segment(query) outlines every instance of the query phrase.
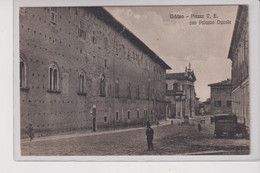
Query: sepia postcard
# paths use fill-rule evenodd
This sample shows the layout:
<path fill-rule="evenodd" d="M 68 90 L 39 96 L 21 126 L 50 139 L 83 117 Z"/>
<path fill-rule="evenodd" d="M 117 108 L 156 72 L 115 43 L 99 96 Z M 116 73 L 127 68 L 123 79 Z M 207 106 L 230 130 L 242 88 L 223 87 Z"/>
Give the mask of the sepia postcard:
<path fill-rule="evenodd" d="M 109 156 L 132 156 L 143 159 L 164 156 L 168 158 L 190 158 L 204 156 L 225 156 L 247 158 L 252 153 L 251 148 L 250 107 L 249 68 L 249 15 L 250 7 L 246 4 L 238 4 L 224 5 L 215 5 L 115 6 L 19 6 L 17 29 L 18 51 L 14 58 L 19 70 L 16 73 L 18 79 L 14 85 L 19 89 L 18 96 L 19 102 L 17 114 L 15 120 L 17 127 L 15 138 L 17 142 L 16 154 L 21 160 L 29 156 L 38 156 L 48 160 L 48 156 L 58 156 L 62 161 L 62 156 L 86 156 L 94 159 L 105 156 L 105 160 L 109 160 Z"/>

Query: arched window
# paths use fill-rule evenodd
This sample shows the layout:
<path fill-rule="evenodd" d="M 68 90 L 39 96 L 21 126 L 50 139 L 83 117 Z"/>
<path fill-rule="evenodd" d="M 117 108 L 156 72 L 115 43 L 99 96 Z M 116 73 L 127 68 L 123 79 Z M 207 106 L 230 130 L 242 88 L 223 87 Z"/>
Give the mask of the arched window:
<path fill-rule="evenodd" d="M 127 98 L 131 98 L 131 83 L 129 81 L 128 86 L 127 88 L 128 90 Z"/>
<path fill-rule="evenodd" d="M 23 58 L 20 56 L 20 88 L 26 88 L 26 66 Z"/>
<path fill-rule="evenodd" d="M 150 86 L 148 86 L 147 89 L 147 100 L 151 99 L 150 98 Z"/>
<path fill-rule="evenodd" d="M 139 85 L 137 85 L 136 92 L 136 99 L 139 99 L 140 97 L 140 92 Z"/>
<path fill-rule="evenodd" d="M 52 91 L 59 91 L 59 70 L 57 65 L 53 63 L 53 64 L 50 65 L 49 70 L 49 90 Z"/>
<path fill-rule="evenodd" d="M 119 96 L 119 80 L 118 78 L 115 82 L 115 97 L 118 98 Z"/>
<path fill-rule="evenodd" d="M 103 74 L 101 74 L 100 79 L 100 95 L 101 97 L 105 97 L 105 75 Z"/>
<path fill-rule="evenodd" d="M 81 94 L 85 94 L 86 92 L 86 82 L 85 78 L 86 80 L 85 73 L 84 71 L 81 71 L 79 75 L 79 92 L 77 93 Z"/>

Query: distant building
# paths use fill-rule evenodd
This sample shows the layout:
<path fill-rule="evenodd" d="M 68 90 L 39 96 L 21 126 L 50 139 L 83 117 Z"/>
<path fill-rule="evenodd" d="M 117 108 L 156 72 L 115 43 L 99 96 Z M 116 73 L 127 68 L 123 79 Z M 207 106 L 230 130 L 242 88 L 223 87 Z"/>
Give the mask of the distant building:
<path fill-rule="evenodd" d="M 165 94 L 166 70 L 171 68 L 138 38 L 120 23 L 102 7 L 89 7 L 85 8 L 75 7 L 44 7 L 34 8 L 20 8 L 20 46 L 20 105 L 21 127 L 21 137 L 25 136 L 27 123 L 32 122 L 36 135 L 43 136 L 65 132 L 84 130 L 95 131 L 104 128 L 119 128 L 123 126 L 140 125 L 149 121 L 153 123 L 161 119 L 165 119 Z"/>
<path fill-rule="evenodd" d="M 200 108 L 200 103 L 199 99 L 201 98 L 195 97 L 195 114 L 196 116 L 201 115 Z"/>
<path fill-rule="evenodd" d="M 249 120 L 250 122 L 249 113 L 249 61 L 248 38 L 248 6 L 240 5 L 238 9 L 235 26 L 234 29 L 230 48 L 228 57 L 232 62 L 232 112 L 236 114 L 239 121 L 244 121 L 247 127 L 249 128 Z"/>
<path fill-rule="evenodd" d="M 209 97 L 206 101 L 202 102 L 203 107 L 204 115 L 211 115 L 212 114 L 211 111 L 211 100 Z"/>
<path fill-rule="evenodd" d="M 196 98 L 195 100 L 196 95 L 195 92 L 194 83 L 196 80 L 193 70 L 192 71 L 189 63 L 189 68 L 186 67 L 186 68 L 185 72 L 181 73 L 170 73 L 166 74 L 166 100 L 171 102 L 167 104 L 167 116 L 171 118 L 182 118 L 186 116 L 191 117 L 195 115 L 195 104 Z"/>
<path fill-rule="evenodd" d="M 232 80 L 228 79 L 218 83 L 209 84 L 210 88 L 211 104 L 211 112 L 214 116 L 216 114 L 227 113 L 231 113 L 232 104 L 231 89 L 231 81 Z"/>

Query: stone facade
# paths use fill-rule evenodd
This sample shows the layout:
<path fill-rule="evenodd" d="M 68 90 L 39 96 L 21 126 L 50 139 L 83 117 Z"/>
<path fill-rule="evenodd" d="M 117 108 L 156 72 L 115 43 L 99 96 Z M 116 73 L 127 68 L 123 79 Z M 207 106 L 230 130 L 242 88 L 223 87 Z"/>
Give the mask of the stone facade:
<path fill-rule="evenodd" d="M 200 109 L 201 111 L 200 107 L 201 108 L 200 104 L 201 104 L 199 100 L 201 98 L 195 97 L 195 114 L 196 116 L 201 115 Z"/>
<path fill-rule="evenodd" d="M 225 113 L 231 113 L 232 104 L 231 89 L 231 80 L 229 79 L 226 80 L 218 83 L 210 84 L 209 83 L 210 88 L 211 112 L 213 115 Z"/>
<path fill-rule="evenodd" d="M 196 80 L 196 78 L 193 71 L 192 71 L 190 67 L 189 68 L 189 69 L 186 68 L 185 72 L 181 73 L 170 73 L 166 74 L 166 99 L 169 103 L 167 105 L 167 116 L 171 118 L 182 118 L 186 116 L 187 117 L 193 117 L 195 114 L 195 108 L 196 96 L 195 92 L 194 83 Z"/>
<path fill-rule="evenodd" d="M 232 108 L 232 112 L 238 116 L 238 120 L 243 121 L 249 129 L 250 115 L 249 117 L 250 112 L 249 101 L 249 58 L 248 35 L 248 6 L 241 5 L 238 9 L 237 16 L 230 48 L 228 57 L 232 62 L 232 103 L 233 101 Z"/>
<path fill-rule="evenodd" d="M 165 117 L 165 90 L 166 70 L 171 68 L 164 62 L 140 40 L 108 13 L 105 9 L 100 7 L 78 8 L 51 8 L 44 7 L 40 8 L 20 8 L 20 88 L 21 136 L 24 136 L 28 123 L 32 122 L 36 134 L 40 136 L 51 135 L 55 133 L 83 130 L 97 130 L 103 128 L 119 128 L 123 126 L 140 125 L 148 121 L 152 123 Z"/>
<path fill-rule="evenodd" d="M 209 97 L 207 100 L 202 103 L 203 107 L 204 116 L 205 115 L 211 115 L 212 114 L 211 111 L 211 101 Z"/>

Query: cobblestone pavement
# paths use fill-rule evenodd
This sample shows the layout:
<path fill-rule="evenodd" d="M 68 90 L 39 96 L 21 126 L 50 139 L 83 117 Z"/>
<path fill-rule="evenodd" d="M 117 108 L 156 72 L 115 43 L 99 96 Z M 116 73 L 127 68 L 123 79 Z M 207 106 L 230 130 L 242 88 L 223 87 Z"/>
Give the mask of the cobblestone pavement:
<path fill-rule="evenodd" d="M 175 124 L 173 125 L 168 124 L 163 126 L 154 127 L 155 136 L 154 137 L 154 151 L 147 151 L 147 147 L 145 133 L 145 128 L 138 128 L 130 130 L 124 130 L 120 132 L 103 133 L 96 135 L 78 135 L 64 137 L 62 138 L 56 137 L 43 140 L 25 141 L 21 141 L 21 154 L 25 156 L 86 156 L 117 155 L 172 155 L 207 154 L 229 154 L 227 155 L 249 154 L 249 140 L 237 137 L 233 139 L 229 139 L 225 138 L 215 139 L 213 133 L 214 129 L 213 125 L 207 124 L 202 124 L 202 131 L 200 134 L 197 130 L 197 126 L 180 126 Z"/>

